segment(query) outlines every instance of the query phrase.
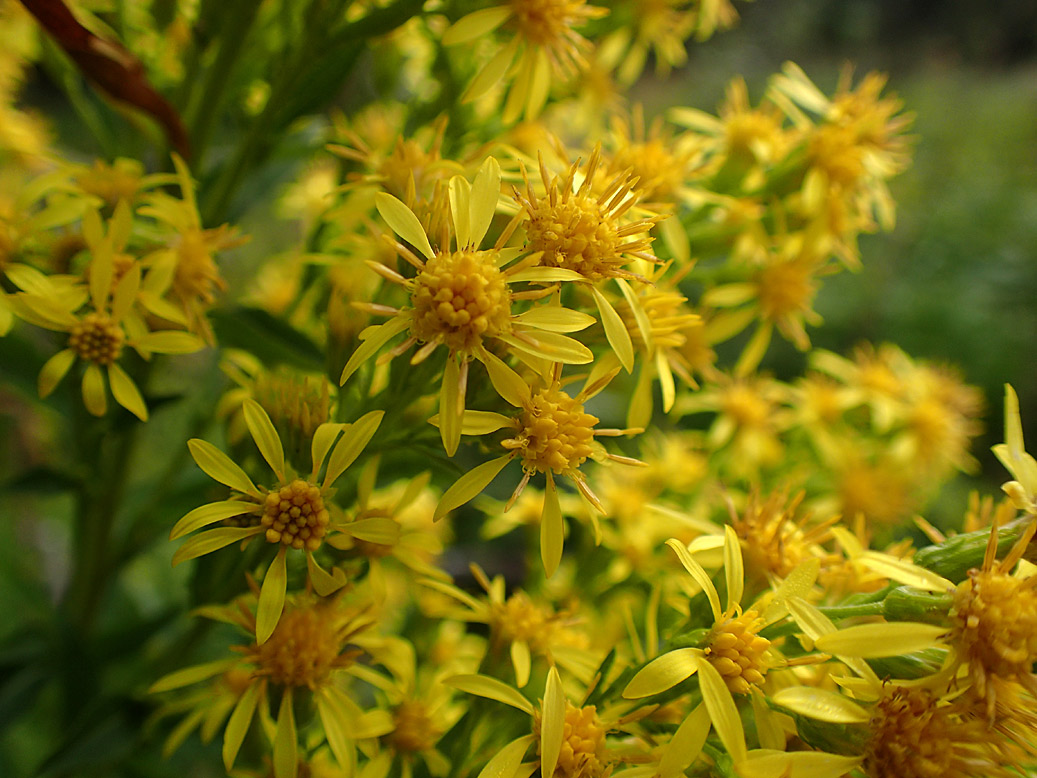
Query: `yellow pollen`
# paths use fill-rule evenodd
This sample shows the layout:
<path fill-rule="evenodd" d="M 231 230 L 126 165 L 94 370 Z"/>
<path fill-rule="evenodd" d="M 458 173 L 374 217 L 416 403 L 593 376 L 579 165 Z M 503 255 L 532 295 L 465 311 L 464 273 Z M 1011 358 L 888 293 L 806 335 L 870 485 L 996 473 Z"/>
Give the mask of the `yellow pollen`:
<path fill-rule="evenodd" d="M 433 748 L 442 732 L 434 726 L 426 707 L 422 702 L 415 700 L 407 700 L 394 708 L 392 712 L 395 729 L 386 735 L 386 739 L 397 751 L 410 752 L 426 751 Z"/>
<path fill-rule="evenodd" d="M 624 261 L 618 249 L 620 240 L 615 222 L 607 216 L 595 199 L 577 195 L 563 198 L 552 197 L 540 199 L 535 205 L 529 207 L 529 217 L 526 223 L 528 246 L 532 252 L 543 251 L 542 265 L 571 269 L 592 280 L 617 276 L 616 270 Z"/>
<path fill-rule="evenodd" d="M 294 687 L 305 686 L 315 689 L 328 680 L 331 671 L 343 665 L 343 661 L 352 658 L 341 655 L 341 641 L 337 629 L 339 625 L 318 607 L 289 607 L 285 609 L 273 633 L 265 643 L 252 649 L 253 660 L 260 668 L 259 672 L 270 677 L 271 681 L 278 685 Z"/>
<path fill-rule="evenodd" d="M 106 314 L 98 312 L 93 312 L 83 317 L 71 330 L 68 345 L 80 358 L 101 365 L 111 365 L 120 356 L 125 337 L 123 329 Z"/>
<path fill-rule="evenodd" d="M 554 774 L 560 778 L 599 778 L 604 775 L 607 762 L 605 747 L 605 738 L 606 730 L 597 717 L 595 706 L 576 707 L 566 699 L 565 704 L 565 715 L 561 748 Z M 538 709 L 534 715 L 534 732 L 538 741 L 538 755 L 540 750 L 542 714 Z"/>
<path fill-rule="evenodd" d="M 501 604 L 497 603 L 492 604 L 491 623 L 494 634 L 504 642 L 525 641 L 536 651 L 542 646 L 546 647 L 549 642 L 549 635 L 554 625 L 555 615 L 547 608 L 537 605 L 524 592 L 518 591 Z"/>
<path fill-rule="evenodd" d="M 981 678 L 991 674 L 1005 680 L 1027 680 L 1037 656 L 1037 593 L 1035 589 L 1036 578 L 1018 578 L 997 570 L 982 570 L 972 569 L 967 580 L 960 583 L 955 591 L 953 607 L 951 612 L 955 632 L 963 655 L 981 671 Z M 979 687 L 978 692 L 983 697 L 984 689 Z"/>
<path fill-rule="evenodd" d="M 519 420 L 521 427 L 516 437 L 502 442 L 506 448 L 519 451 L 523 459 L 523 468 L 528 472 L 546 472 L 550 470 L 560 474 L 575 470 L 592 454 L 593 429 L 599 418 L 585 412 L 581 404 L 561 390 L 551 388 L 534 393 L 529 407 L 524 410 Z"/>
<path fill-rule="evenodd" d="M 759 686 L 763 682 L 767 669 L 765 654 L 769 647 L 770 641 L 758 635 L 757 631 L 762 625 L 757 612 L 751 609 L 738 616 L 730 618 L 713 628 L 706 653 L 709 661 L 721 675 L 732 693 L 747 694 L 753 685 Z"/>
<path fill-rule="evenodd" d="M 984 747 L 993 735 L 980 718 L 957 715 L 954 706 L 942 704 L 927 689 L 887 686 L 876 706 L 870 724 L 871 735 L 862 769 L 869 778 L 969 778 L 976 775 L 1004 775 L 985 759 Z"/>
<path fill-rule="evenodd" d="M 414 311 L 411 333 L 422 342 L 441 342 L 454 351 L 469 352 L 476 348 L 484 338 L 509 333 L 511 297 L 505 277 L 495 265 L 495 253 L 480 251 L 459 251 L 448 254 L 439 254 L 428 261 L 415 280 L 411 299 Z"/>
<path fill-rule="evenodd" d="M 301 479 L 295 480 L 266 495 L 261 523 L 266 529 L 266 540 L 271 543 L 278 543 L 298 549 L 316 550 L 321 544 L 330 520 L 330 515 L 324 504 L 319 487 Z"/>

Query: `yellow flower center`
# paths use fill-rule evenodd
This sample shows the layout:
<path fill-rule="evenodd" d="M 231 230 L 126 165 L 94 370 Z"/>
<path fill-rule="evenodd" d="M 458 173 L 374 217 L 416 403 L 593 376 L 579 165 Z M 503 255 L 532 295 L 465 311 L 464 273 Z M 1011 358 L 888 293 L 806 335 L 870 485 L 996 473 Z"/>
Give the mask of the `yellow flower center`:
<path fill-rule="evenodd" d="M 576 707 L 566 699 L 565 704 L 565 715 L 561 748 L 554 775 L 563 778 L 598 778 L 604 775 L 607 764 L 607 758 L 605 750 L 605 738 L 606 730 L 597 717 L 595 706 Z M 542 722 L 542 714 L 539 710 L 534 713 L 534 733 L 538 740 L 538 755 L 540 752 L 540 746 Z"/>
<path fill-rule="evenodd" d="M 83 317 L 71 330 L 68 345 L 80 358 L 101 365 L 112 365 L 120 355 L 125 339 L 123 329 L 106 314 L 98 312 L 92 312 Z"/>
<path fill-rule="evenodd" d="M 637 187 L 647 200 L 670 200 L 683 184 L 685 170 L 687 166 L 687 155 L 676 156 L 660 139 L 653 139 L 642 143 L 634 142 L 626 143 L 617 150 L 609 167 L 610 171 L 617 172 L 629 169 L 638 180 Z"/>
<path fill-rule="evenodd" d="M 520 418 L 521 429 L 516 438 L 502 442 L 505 447 L 519 451 L 523 459 L 523 467 L 528 473 L 533 471 L 563 473 L 577 469 L 592 453 L 593 429 L 599 418 L 585 412 L 581 404 L 561 390 L 551 388 L 536 392 L 532 397 L 530 406 L 524 410 Z"/>
<path fill-rule="evenodd" d="M 338 622 L 317 606 L 286 607 L 273 633 L 265 643 L 252 649 L 252 661 L 260 667 L 259 673 L 270 677 L 271 681 L 278 685 L 294 687 L 306 686 L 314 690 L 327 681 L 333 670 L 352 660 L 353 654 L 343 656 Z"/>
<path fill-rule="evenodd" d="M 864 175 L 863 150 L 858 141 L 857 133 L 853 128 L 833 125 L 822 125 L 815 130 L 808 144 L 808 155 L 814 164 L 825 172 L 832 183 L 848 188 L 853 188 Z"/>
<path fill-rule="evenodd" d="M 955 591 L 952 612 L 955 633 L 964 656 L 982 670 L 983 675 L 994 675 L 1006 681 L 1029 675 L 1037 656 L 1037 577 L 1018 578 L 997 570 L 975 570 L 970 570 L 968 579 L 960 583 Z"/>
<path fill-rule="evenodd" d="M 494 634 L 504 642 L 525 641 L 535 650 L 548 645 L 550 634 L 554 626 L 555 614 L 545 607 L 537 605 L 524 592 L 518 591 L 501 604 L 493 603 L 491 614 L 491 626 Z"/>
<path fill-rule="evenodd" d="M 649 320 L 652 339 L 656 348 L 673 349 L 680 349 L 687 343 L 686 330 L 694 326 L 699 319 L 697 315 L 689 311 L 685 305 L 688 299 L 676 292 L 661 290 L 657 287 L 645 287 L 640 302 Z M 629 304 L 623 299 L 615 306 L 627 329 L 635 346 L 644 352 L 646 346 L 645 341 Z"/>
<path fill-rule="evenodd" d="M 616 270 L 624 261 L 619 250 L 620 240 L 616 224 L 603 210 L 597 200 L 577 194 L 569 197 L 559 197 L 553 190 L 550 196 L 527 206 L 529 214 L 526 224 L 528 246 L 532 252 L 543 252 L 540 264 L 573 270 L 592 280 L 616 276 Z"/>
<path fill-rule="evenodd" d="M 817 285 L 812 276 L 814 263 L 808 261 L 795 260 L 774 264 L 760 271 L 755 280 L 762 318 L 775 322 L 796 313 L 810 311 L 811 302 L 817 290 Z"/>
<path fill-rule="evenodd" d="M 747 694 L 753 685 L 760 686 L 768 669 L 765 654 L 769 647 L 770 641 L 758 635 L 757 630 L 763 625 L 756 610 L 751 609 L 738 616 L 730 618 L 713 628 L 709 645 L 706 651 L 708 660 L 721 675 L 732 693 Z"/>
<path fill-rule="evenodd" d="M 330 520 L 330 515 L 324 504 L 319 487 L 301 479 L 295 480 L 266 495 L 261 523 L 266 529 L 266 540 L 271 543 L 278 543 L 298 549 L 316 550 L 321 544 Z"/>
<path fill-rule="evenodd" d="M 469 352 L 476 348 L 484 337 L 492 337 L 510 332 L 510 316 L 511 296 L 505 277 L 495 264 L 495 252 L 475 251 L 458 251 L 448 254 L 439 254 L 428 261 L 415 280 L 411 299 L 414 311 L 411 333 L 422 342 L 441 342 L 454 351 Z"/>
<path fill-rule="evenodd" d="M 722 412 L 733 419 L 740 429 L 764 428 L 771 416 L 771 404 L 750 386 L 744 384 L 736 383 L 728 387 L 723 393 L 720 403 Z"/>
<path fill-rule="evenodd" d="M 517 27 L 521 36 L 534 45 L 571 49 L 574 45 L 573 38 L 583 40 L 572 33 L 570 28 L 584 23 L 589 19 L 602 14 L 603 9 L 585 6 L 584 0 L 510 0 L 514 13 L 514 23 Z"/>
<path fill-rule="evenodd" d="M 433 748 L 442 733 L 433 723 L 425 704 L 416 700 L 406 700 L 394 708 L 392 712 L 395 729 L 386 735 L 386 739 L 397 751 L 410 752 L 426 751 Z"/>
<path fill-rule="evenodd" d="M 204 231 L 196 229 L 189 229 L 181 233 L 178 249 L 178 259 L 174 281 L 174 290 L 184 300 L 196 300 L 207 306 L 215 301 L 217 292 L 227 287 L 220 274 L 212 255 L 212 245 L 214 238 L 218 243 L 222 231 Z"/>
<path fill-rule="evenodd" d="M 976 775 L 1005 775 L 984 751 L 994 733 L 980 717 L 958 715 L 953 705 L 941 704 L 927 689 L 887 686 L 876 706 L 870 724 L 871 735 L 862 769 L 869 778 L 969 778 Z"/>

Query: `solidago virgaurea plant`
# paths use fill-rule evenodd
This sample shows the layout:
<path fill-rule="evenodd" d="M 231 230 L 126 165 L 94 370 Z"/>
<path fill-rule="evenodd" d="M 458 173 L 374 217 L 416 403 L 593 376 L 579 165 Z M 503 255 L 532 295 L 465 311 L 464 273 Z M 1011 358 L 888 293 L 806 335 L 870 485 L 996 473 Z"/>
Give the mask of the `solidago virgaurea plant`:
<path fill-rule="evenodd" d="M 868 233 L 895 228 L 894 178 L 910 167 L 912 118 L 881 75 L 844 69 L 832 91 L 790 61 L 758 89 L 733 72 L 720 106 L 639 104 L 637 86 L 715 64 L 687 53 L 738 22 L 738 5 L 725 0 L 503 0 L 492 2 L 305 0 L 87 3 L 0 0 L 0 397 L 17 409 L 8 430 L 21 462 L 0 500 L 15 556 L 0 552 L 0 596 L 23 597 L 0 648 L 0 774 L 11 775 L 435 778 L 957 778 L 1037 775 L 1037 466 L 1025 447 L 1019 396 L 1006 385 L 1004 439 L 992 451 L 1008 473 L 1002 496 L 972 494 L 953 528 L 931 506 L 947 481 L 981 466 L 972 451 L 984 398 L 951 367 L 912 357 L 894 343 L 814 347 L 828 277 L 869 267 Z"/>

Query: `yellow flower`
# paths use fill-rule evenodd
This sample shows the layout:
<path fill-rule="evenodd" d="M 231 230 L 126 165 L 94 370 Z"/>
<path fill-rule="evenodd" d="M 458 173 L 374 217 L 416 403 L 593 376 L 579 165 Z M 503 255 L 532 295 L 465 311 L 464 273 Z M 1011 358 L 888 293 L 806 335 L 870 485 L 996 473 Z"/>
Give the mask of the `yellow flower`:
<path fill-rule="evenodd" d="M 1018 398 L 1013 388 L 1006 384 L 1005 389 L 1005 429 L 1004 442 L 993 447 L 993 451 L 1014 479 L 1005 483 L 1002 488 L 1009 496 L 1015 506 L 1031 515 L 1037 514 L 1037 462 L 1025 449 Z"/>
<path fill-rule="evenodd" d="M 38 387 L 41 398 L 49 395 L 79 359 L 86 363 L 82 379 L 82 395 L 87 411 L 96 416 L 104 416 L 107 410 L 106 376 L 116 402 L 142 420 L 148 420 L 147 407 L 134 381 L 118 363 L 126 347 L 134 348 L 146 360 L 152 353 L 181 354 L 196 351 L 204 346 L 202 341 L 186 332 L 172 331 L 149 332 L 134 310 L 142 284 L 141 265 L 131 257 L 117 269 L 116 260 L 130 230 L 130 213 L 124 203 L 117 211 L 106 234 L 96 211 L 89 210 L 84 216 L 84 233 L 91 251 L 91 260 L 88 266 L 88 289 L 56 283 L 41 275 L 34 276 L 30 291 L 17 293 L 11 300 L 16 313 L 26 321 L 45 328 L 68 333 L 67 347 L 50 358 L 39 372 Z M 18 277 L 24 281 L 31 277 L 23 272 Z M 79 311 L 88 302 L 89 311 Z"/>
<path fill-rule="evenodd" d="M 273 736 L 273 761 L 278 778 L 294 776 L 299 753 L 298 734 L 293 708 L 296 696 L 305 694 L 313 700 L 332 751 L 340 766 L 352 764 L 356 759 L 352 738 L 376 737 L 389 731 L 392 725 L 385 711 L 363 712 L 338 684 L 364 651 L 349 645 L 373 624 L 364 611 L 344 604 L 338 597 L 327 600 L 305 595 L 291 596 L 281 619 L 269 639 L 259 640 L 262 603 L 255 616 L 246 602 L 202 610 L 208 615 L 238 627 L 252 639 L 252 643 L 233 647 L 240 657 L 188 667 L 161 678 L 150 689 L 151 694 L 174 690 L 220 675 L 229 687 L 210 699 L 210 704 L 223 718 L 228 700 L 236 697 L 225 728 L 222 755 L 225 769 L 230 771 L 255 716 L 268 720 L 273 697 L 279 691 L 280 701 Z M 209 726 L 214 732 L 218 723 Z"/>
<path fill-rule="evenodd" d="M 306 552 L 309 581 L 317 593 L 324 597 L 345 585 L 345 575 L 337 568 L 330 574 L 322 568 L 314 556 L 328 534 L 341 528 L 332 521 L 328 505 L 334 492 L 333 484 L 355 460 L 376 432 L 383 415 L 382 411 L 370 412 L 351 424 L 324 423 L 315 431 L 311 445 L 312 471 L 304 478 L 297 476 L 286 462 L 281 441 L 269 417 L 258 403 L 248 398 L 244 404 L 244 416 L 253 439 L 277 480 L 271 488 L 257 487 L 245 472 L 225 454 L 207 441 L 193 439 L 187 442 L 192 456 L 200 468 L 215 480 L 231 488 L 233 495 L 228 500 L 204 505 L 191 511 L 179 520 L 170 533 L 171 540 L 215 523 L 235 518 L 237 526 L 225 526 L 200 533 L 184 543 L 173 556 L 173 565 L 261 535 L 278 549 L 263 579 L 257 615 L 257 641 L 262 645 L 271 635 L 281 615 L 287 588 L 286 554 L 289 547 Z M 323 480 L 317 479 L 326 459 L 327 464 Z"/>
<path fill-rule="evenodd" d="M 546 575 L 552 576 L 561 560 L 564 538 L 564 527 L 555 475 L 566 476 L 597 513 L 605 514 L 606 510 L 588 484 L 579 467 L 589 458 L 614 461 L 626 464 L 642 464 L 637 460 L 608 453 L 594 437 L 629 434 L 638 430 L 595 430 L 598 418 L 584 411 L 583 404 L 603 389 L 618 372 L 618 367 L 602 375 L 590 374 L 583 389 L 575 397 L 562 390 L 561 364 L 555 363 L 541 387 L 532 389 L 513 372 L 503 397 L 520 411 L 516 417 L 489 412 L 465 411 L 461 430 L 467 434 L 484 434 L 507 429 L 512 436 L 500 442 L 507 454 L 477 467 L 462 477 L 445 492 L 436 509 L 434 518 L 438 519 L 473 499 L 485 489 L 512 460 L 521 460 L 523 476 L 504 509 L 509 509 L 534 474 L 543 473 L 546 478 L 545 500 L 541 520 L 541 553 Z"/>
<path fill-rule="evenodd" d="M 462 96 L 462 102 L 473 101 L 486 94 L 501 81 L 512 81 L 502 115 L 505 124 L 510 124 L 523 116 L 530 120 L 537 117 L 549 94 L 553 77 L 571 78 L 586 66 L 585 56 L 591 49 L 589 42 L 576 32 L 575 28 L 608 14 L 607 8 L 586 5 L 585 0 L 508 0 L 508 2 L 468 14 L 451 26 L 443 35 L 442 44 L 449 46 L 472 42 L 504 26 L 511 34 L 510 41 L 485 64 Z"/>
<path fill-rule="evenodd" d="M 440 235 L 436 251 L 412 210 L 390 194 L 379 193 L 376 198 L 378 210 L 396 233 L 422 255 L 423 259 L 402 243 L 394 242 L 398 254 L 419 272 L 410 279 L 383 265 L 369 261 L 368 265 L 385 278 L 404 287 L 410 294 L 410 306 L 398 309 L 382 305 L 358 304 L 373 314 L 393 317 L 387 323 L 367 328 L 359 335 L 362 342 L 344 367 L 339 383 L 344 383 L 356 369 L 400 334 L 407 332 L 408 338 L 388 352 L 390 359 L 416 344 L 421 344 L 411 360 L 412 365 L 425 360 L 440 345 L 446 346 L 448 354 L 441 384 L 439 425 L 445 449 L 452 457 L 459 443 L 471 359 L 482 361 L 499 392 L 499 376 L 513 373 L 488 347 L 495 343 L 510 351 L 530 357 L 554 359 L 569 363 L 586 363 L 592 359 L 588 348 L 561 333 L 581 330 L 593 323 L 592 317 L 553 304 L 518 313 L 513 312 L 513 301 L 545 296 L 542 291 L 514 292 L 510 284 L 525 281 L 552 281 L 549 271 L 531 266 L 538 260 L 536 254 L 503 268 L 517 254 L 502 248 L 503 239 L 492 249 L 479 250 L 496 208 L 500 187 L 500 169 L 495 159 L 489 156 L 472 184 L 458 176 L 450 181 L 450 209 L 455 247 L 451 252 L 449 234 Z"/>

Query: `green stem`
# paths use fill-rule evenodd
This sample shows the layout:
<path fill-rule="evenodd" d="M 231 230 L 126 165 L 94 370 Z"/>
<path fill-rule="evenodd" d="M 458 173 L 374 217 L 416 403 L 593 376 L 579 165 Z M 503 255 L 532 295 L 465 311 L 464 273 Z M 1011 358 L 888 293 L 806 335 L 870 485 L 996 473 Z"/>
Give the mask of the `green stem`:
<path fill-rule="evenodd" d="M 824 615 L 831 619 L 844 619 L 862 616 L 867 616 L 884 615 L 885 609 L 885 600 L 875 602 L 857 605 L 841 606 L 822 606 L 818 608 Z"/>

